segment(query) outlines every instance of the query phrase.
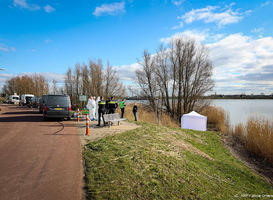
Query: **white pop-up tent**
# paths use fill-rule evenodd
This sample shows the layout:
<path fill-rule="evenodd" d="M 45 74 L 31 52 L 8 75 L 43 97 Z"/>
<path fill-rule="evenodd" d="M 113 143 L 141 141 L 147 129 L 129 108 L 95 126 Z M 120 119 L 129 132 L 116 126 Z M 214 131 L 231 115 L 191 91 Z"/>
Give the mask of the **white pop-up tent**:
<path fill-rule="evenodd" d="M 194 111 L 191 112 L 187 114 L 184 114 L 181 119 L 181 128 L 186 129 L 198 130 L 202 131 L 206 131 L 207 125 L 207 117 L 199 114 Z"/>

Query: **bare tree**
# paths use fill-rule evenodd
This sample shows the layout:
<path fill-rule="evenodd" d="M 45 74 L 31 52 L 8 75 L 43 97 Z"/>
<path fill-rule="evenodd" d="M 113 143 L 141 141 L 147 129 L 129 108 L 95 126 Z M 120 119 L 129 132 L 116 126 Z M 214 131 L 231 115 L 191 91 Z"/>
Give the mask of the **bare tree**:
<path fill-rule="evenodd" d="M 106 69 L 104 75 L 104 83 L 105 81 L 104 88 L 104 95 L 108 97 L 113 96 L 120 97 L 124 97 L 125 93 L 125 88 L 121 82 L 119 82 L 119 78 L 116 72 L 116 69 L 113 69 L 113 68 L 108 61 Z"/>
<path fill-rule="evenodd" d="M 103 65 L 101 60 L 99 58 L 98 61 L 89 61 L 90 74 L 91 82 L 91 95 L 97 96 L 101 96 L 103 93 Z"/>
<path fill-rule="evenodd" d="M 34 76 L 22 75 L 24 76 L 17 76 L 7 80 L 3 88 L 4 93 L 8 94 L 8 95 L 16 93 L 21 95 L 24 94 L 33 94 L 37 96 L 39 96 L 42 94 L 47 94 L 49 89 L 48 84 L 44 76 L 35 74 Z"/>
<path fill-rule="evenodd" d="M 157 107 L 156 98 L 158 97 L 159 93 L 159 87 L 157 83 L 157 80 L 155 70 L 155 65 L 154 60 L 151 55 L 147 50 L 144 50 L 143 55 L 142 61 L 139 61 L 139 63 L 142 67 L 142 69 L 140 70 L 136 70 L 136 73 L 137 81 L 141 89 L 142 94 L 140 94 L 148 99 L 154 111 L 156 111 Z"/>
<path fill-rule="evenodd" d="M 184 38 L 180 38 L 173 41 L 171 45 L 171 49 L 172 59 L 175 60 L 173 67 L 176 68 L 178 85 L 178 96 L 177 113 L 179 120 L 183 114 L 180 112 L 187 113 L 193 110 L 198 102 L 202 101 L 204 96 L 206 92 L 211 91 L 214 86 L 214 83 L 212 79 L 213 72 L 213 68 L 211 62 L 209 58 L 209 50 L 204 45 L 196 43 L 193 39 Z"/>
<path fill-rule="evenodd" d="M 78 97 L 80 95 L 82 95 L 82 85 L 81 68 L 80 64 L 76 64 L 74 70 L 74 79 L 75 89 L 74 87 L 75 92 L 75 96 Z"/>
<path fill-rule="evenodd" d="M 53 94 L 57 94 L 58 92 L 57 81 L 54 79 L 53 78 L 52 85 L 53 83 L 52 88 L 52 92 Z"/>
<path fill-rule="evenodd" d="M 82 68 L 81 68 L 82 84 L 82 91 L 83 95 L 87 95 L 89 96 L 91 95 L 90 86 L 91 88 L 91 83 L 90 76 L 89 78 L 90 73 L 88 69 L 87 65 L 83 64 Z"/>
<path fill-rule="evenodd" d="M 160 96 L 161 100 L 161 107 L 174 118 L 179 120 L 183 113 L 187 113 L 199 106 L 200 109 L 204 103 L 204 96 L 206 92 L 211 91 L 214 86 L 214 83 L 211 77 L 213 69 L 209 56 L 208 48 L 201 44 L 198 44 L 195 40 L 187 38 L 179 38 L 172 41 L 167 48 L 161 46 L 156 54 L 152 56 L 145 50 L 143 55 L 143 59 L 140 63 L 143 69 L 136 71 L 137 81 L 144 96 L 146 96 L 154 110 L 158 108 L 155 99 Z"/>

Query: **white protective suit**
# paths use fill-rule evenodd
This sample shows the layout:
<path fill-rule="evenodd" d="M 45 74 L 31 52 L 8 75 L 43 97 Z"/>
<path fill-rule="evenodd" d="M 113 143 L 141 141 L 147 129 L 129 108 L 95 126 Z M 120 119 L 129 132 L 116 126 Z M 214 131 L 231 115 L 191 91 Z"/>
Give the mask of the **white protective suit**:
<path fill-rule="evenodd" d="M 88 100 L 87 106 L 86 106 L 89 111 L 89 120 L 93 119 L 92 118 L 91 113 L 92 104 L 91 106 L 92 103 L 90 102 L 92 101 L 90 97 Z"/>
<path fill-rule="evenodd" d="M 96 102 L 96 120 L 98 120 L 98 113 L 99 115 L 98 110 L 99 106 L 98 105 L 99 100 L 100 102 L 100 97 L 97 97 Z"/>
<path fill-rule="evenodd" d="M 89 111 L 90 118 L 92 121 L 96 119 L 96 114 L 95 116 L 96 112 L 96 103 L 94 98 L 92 98 L 91 101 L 91 109 Z"/>

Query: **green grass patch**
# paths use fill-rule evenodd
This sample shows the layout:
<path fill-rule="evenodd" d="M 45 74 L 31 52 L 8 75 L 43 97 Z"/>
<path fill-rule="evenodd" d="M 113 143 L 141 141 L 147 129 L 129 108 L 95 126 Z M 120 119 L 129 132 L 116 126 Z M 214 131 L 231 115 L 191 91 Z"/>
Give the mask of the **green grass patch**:
<path fill-rule="evenodd" d="M 234 195 L 255 194 L 253 195 L 273 194 L 273 188 L 262 179 L 233 157 L 230 154 L 224 147 L 217 133 L 176 129 L 172 129 L 147 123 L 140 123 L 143 127 L 113 136 L 104 138 L 98 141 L 92 142 L 88 144 L 84 147 L 83 153 L 86 165 L 87 191 L 88 199 L 234 199 Z"/>

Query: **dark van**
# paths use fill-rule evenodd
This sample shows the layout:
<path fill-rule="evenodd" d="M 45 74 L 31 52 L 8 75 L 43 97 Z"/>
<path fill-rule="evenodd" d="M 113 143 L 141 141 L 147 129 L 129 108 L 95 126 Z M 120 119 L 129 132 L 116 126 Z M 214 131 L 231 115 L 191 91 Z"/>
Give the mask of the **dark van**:
<path fill-rule="evenodd" d="M 44 107 L 46 101 L 47 95 L 42 95 L 42 96 L 39 101 L 39 113 L 43 113 Z"/>
<path fill-rule="evenodd" d="M 68 95 L 47 95 L 45 99 L 45 103 L 43 107 L 43 119 L 46 120 L 49 118 L 67 118 L 67 120 L 70 120 L 71 116 L 71 106 L 70 99 Z"/>

